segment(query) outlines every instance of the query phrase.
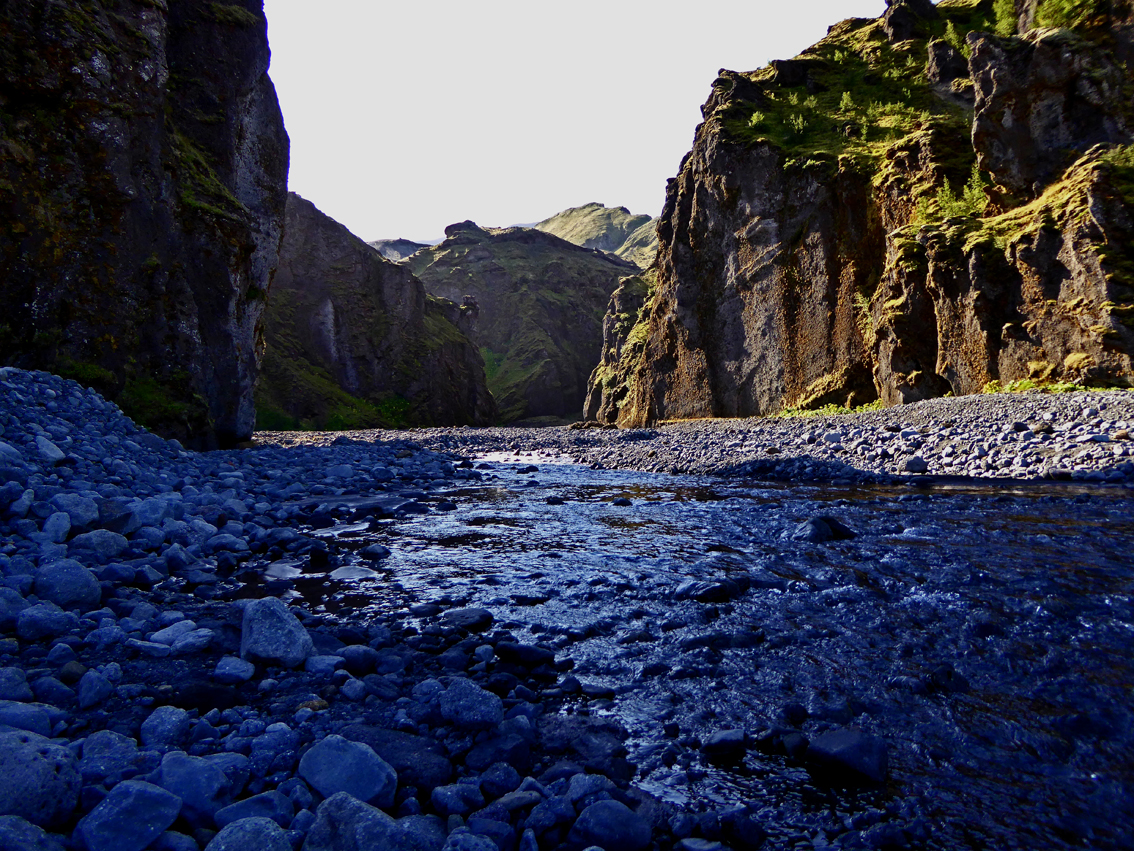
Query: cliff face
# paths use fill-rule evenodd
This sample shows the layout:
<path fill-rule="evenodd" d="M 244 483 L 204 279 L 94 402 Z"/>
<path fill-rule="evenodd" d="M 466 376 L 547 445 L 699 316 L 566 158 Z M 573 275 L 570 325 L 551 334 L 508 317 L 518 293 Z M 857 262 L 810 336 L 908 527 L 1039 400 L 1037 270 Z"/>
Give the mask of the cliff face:
<path fill-rule="evenodd" d="M 644 269 L 651 264 L 657 249 L 656 229 L 657 220 L 645 215 L 633 215 L 625 207 L 609 208 L 600 203 L 593 203 L 565 210 L 535 225 L 536 229 L 559 237 L 576 245 L 611 253 Z"/>
<path fill-rule="evenodd" d="M 201 446 L 224 445 L 249 437 L 255 424 L 252 393 L 258 370 L 261 317 L 277 260 L 286 191 L 289 145 L 268 70 L 269 53 L 261 0 L 215 3 L 186 0 L 36 0 L 0 3 L 0 150 L 0 289 L 6 309 L 0 324 L 0 362 L 53 370 L 98 387 L 143 424 Z"/>
<path fill-rule="evenodd" d="M 414 425 L 484 425 L 494 421 L 497 409 L 486 385 L 483 359 L 465 333 L 475 321 L 475 311 L 429 295 L 409 270 L 383 258 L 381 254 L 299 196 L 290 193 L 279 267 L 265 319 L 267 348 L 257 398 L 261 428 L 356 428 Z"/>
<path fill-rule="evenodd" d="M 613 301 L 605 324 L 604 356 L 591 380 L 586 415 L 627 426 L 671 418 L 768 414 L 786 407 L 909 401 L 934 395 L 978 392 L 991 382 L 1066 380 L 1126 384 L 1134 377 L 1132 203 L 1134 89 L 1123 65 L 1128 51 L 1129 9 L 1123 4 L 1020 3 L 1014 11 L 1003 3 L 944 0 L 939 4 L 896 0 L 880 20 L 846 20 L 801 56 L 750 74 L 720 73 L 691 150 L 668 189 L 656 264 L 636 315 Z M 1066 24 L 1010 35 L 1030 20 Z"/>
<path fill-rule="evenodd" d="M 587 379 L 600 354 L 603 310 L 620 277 L 638 272 L 637 266 L 607 254 L 579 247 L 550 234 L 527 228 L 483 229 L 468 221 L 447 228 L 445 242 L 419 251 L 406 261 L 432 294 L 460 302 L 468 295 L 480 310 L 475 339 L 481 347 L 488 369 L 488 382 L 505 422 L 542 417 L 577 418 L 586 391 Z"/>

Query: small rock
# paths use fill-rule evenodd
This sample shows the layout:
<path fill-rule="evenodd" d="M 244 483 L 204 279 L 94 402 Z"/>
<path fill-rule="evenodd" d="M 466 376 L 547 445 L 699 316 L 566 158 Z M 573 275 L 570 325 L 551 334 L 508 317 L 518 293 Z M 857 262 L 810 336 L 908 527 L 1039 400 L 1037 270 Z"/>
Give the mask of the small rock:
<path fill-rule="evenodd" d="M 32 690 L 27 684 L 25 672 L 21 668 L 11 667 L 0 668 L 0 700 L 9 701 L 31 701 L 33 697 Z"/>
<path fill-rule="evenodd" d="M 237 657 L 227 656 L 219 660 L 214 670 L 213 675 L 216 680 L 222 684 L 235 685 L 246 682 L 251 679 L 255 672 L 255 667 L 252 663 Z"/>
<path fill-rule="evenodd" d="M 919 456 L 913 456 L 905 460 L 902 468 L 904 472 L 915 474 L 922 474 L 928 472 L 928 464 L 926 460 Z"/>
<path fill-rule="evenodd" d="M 403 832 L 392 818 L 380 810 L 362 802 L 345 792 L 339 792 L 324 800 L 317 809 L 315 822 L 309 831 L 303 846 L 303 851 L 403 851 Z"/>
<path fill-rule="evenodd" d="M 65 609 L 77 608 L 84 611 L 96 608 L 100 604 L 102 590 L 94 573 L 73 559 L 64 559 L 41 566 L 37 572 L 35 579 L 35 592 L 41 599 L 49 601 Z"/>
<path fill-rule="evenodd" d="M 888 758 L 886 744 L 882 739 L 854 729 L 828 731 L 811 741 L 806 752 L 806 758 L 818 767 L 842 780 L 869 780 L 879 784 L 885 781 L 888 768 Z"/>
<path fill-rule="evenodd" d="M 144 745 L 175 745 L 183 741 L 189 730 L 190 720 L 187 710 L 167 705 L 155 709 L 141 725 L 141 740 Z"/>
<path fill-rule="evenodd" d="M 455 678 L 439 699 L 442 717 L 462 730 L 488 729 L 498 726 L 504 719 L 503 703 L 500 697 L 482 688 L 465 678 Z"/>
<path fill-rule="evenodd" d="M 106 677 L 95 671 L 88 670 L 80 679 L 77 692 L 79 708 L 84 710 L 101 704 L 108 700 L 114 692 L 114 686 Z"/>
<path fill-rule="evenodd" d="M 64 846 L 58 841 L 57 837 L 48 834 L 41 828 L 18 816 L 0 816 L 0 851 L 63 851 Z"/>

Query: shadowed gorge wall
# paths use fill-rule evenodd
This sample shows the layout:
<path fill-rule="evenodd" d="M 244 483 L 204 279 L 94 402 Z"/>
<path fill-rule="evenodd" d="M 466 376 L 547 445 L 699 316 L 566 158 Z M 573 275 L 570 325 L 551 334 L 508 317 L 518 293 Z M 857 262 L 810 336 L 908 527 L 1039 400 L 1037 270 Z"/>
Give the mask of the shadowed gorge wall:
<path fill-rule="evenodd" d="M 0 5 L 0 152 L 0 291 L 6 308 L 0 320 L 0 362 L 52 370 L 99 388 L 143 424 L 201 447 L 231 444 L 250 436 L 254 425 L 253 389 L 259 367 L 261 319 L 277 262 L 286 193 L 289 145 L 268 67 L 267 27 L 260 0 L 205 2 L 201 0 L 7 0 Z"/>
<path fill-rule="evenodd" d="M 487 425 L 495 420 L 496 406 L 486 384 L 484 362 L 465 332 L 476 320 L 471 310 L 427 294 L 420 281 L 406 268 L 392 262 L 297 194 L 288 197 L 286 224 L 279 269 L 267 311 L 264 369 L 257 395 L 260 428 L 365 428 L 416 425 Z"/>

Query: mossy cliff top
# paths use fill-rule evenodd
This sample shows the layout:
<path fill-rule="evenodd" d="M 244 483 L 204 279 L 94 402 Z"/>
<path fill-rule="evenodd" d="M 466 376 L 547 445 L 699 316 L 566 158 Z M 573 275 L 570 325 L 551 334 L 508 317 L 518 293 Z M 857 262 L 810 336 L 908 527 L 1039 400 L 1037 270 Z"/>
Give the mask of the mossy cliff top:
<path fill-rule="evenodd" d="M 593 202 L 582 206 L 567 209 L 535 225 L 537 230 L 553 234 L 573 244 L 610 253 L 644 268 L 651 264 L 657 249 L 656 220 L 646 215 L 633 215 L 624 207 L 609 208 L 600 203 Z"/>

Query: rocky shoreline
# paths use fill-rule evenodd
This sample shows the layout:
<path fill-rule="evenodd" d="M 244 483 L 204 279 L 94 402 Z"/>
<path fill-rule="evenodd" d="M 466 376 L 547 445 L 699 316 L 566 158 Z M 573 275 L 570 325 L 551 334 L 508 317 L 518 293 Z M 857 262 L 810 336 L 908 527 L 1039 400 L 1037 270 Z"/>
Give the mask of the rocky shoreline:
<path fill-rule="evenodd" d="M 388 531 L 417 515 L 445 516 L 455 488 L 476 486 L 486 475 L 462 456 L 494 451 L 563 455 L 601 466 L 864 481 L 896 476 L 916 453 L 932 474 L 958 468 L 948 448 L 980 433 L 997 476 L 1033 477 L 1040 466 L 998 463 L 1050 449 L 1052 465 L 1088 482 L 1131 482 L 1125 431 L 1134 420 L 1134 397 L 1124 393 L 940 401 L 852 417 L 674 424 L 649 431 L 473 429 L 330 435 L 261 435 L 258 449 L 198 454 L 139 429 L 95 393 L 55 376 L 3 368 L 0 378 L 0 750 L 0 848 L 107 851 L 415 849 L 470 851 L 561 849 L 743 849 L 763 847 L 767 834 L 754 806 L 730 805 L 691 815 L 636 788 L 625 728 L 606 712 L 614 692 L 575 676 L 561 641 L 542 640 L 456 595 L 404 602 L 398 614 L 356 622 L 315 610 L 273 566 L 292 563 L 362 573 L 391 554 L 362 535 L 328 538 L 319 532 L 349 524 Z M 850 784 L 873 784 L 886 777 L 886 745 L 844 723 L 793 734 L 804 715 L 764 734 L 722 728 L 700 741 L 673 725 L 674 746 L 711 759 L 765 746 Z M 837 848 L 922 843 L 928 828 L 905 801 L 874 811 L 829 827 Z M 870 460 L 861 443 L 888 434 L 893 458 Z M 803 844 L 822 847 L 818 833 Z"/>
<path fill-rule="evenodd" d="M 1112 390 L 1056 394 L 1012 393 L 931 399 L 905 406 L 860 413 L 803 417 L 699 420 L 666 424 L 647 429 L 611 429 L 586 423 L 557 428 L 415 429 L 409 432 L 258 433 L 258 440 L 279 445 L 327 445 L 337 439 L 374 440 L 409 438 L 434 451 L 477 453 L 500 451 L 556 454 L 599 468 L 746 477 L 783 481 L 890 482 L 929 476 L 1088 482 L 1117 484 L 1134 482 L 1134 392 Z"/>

